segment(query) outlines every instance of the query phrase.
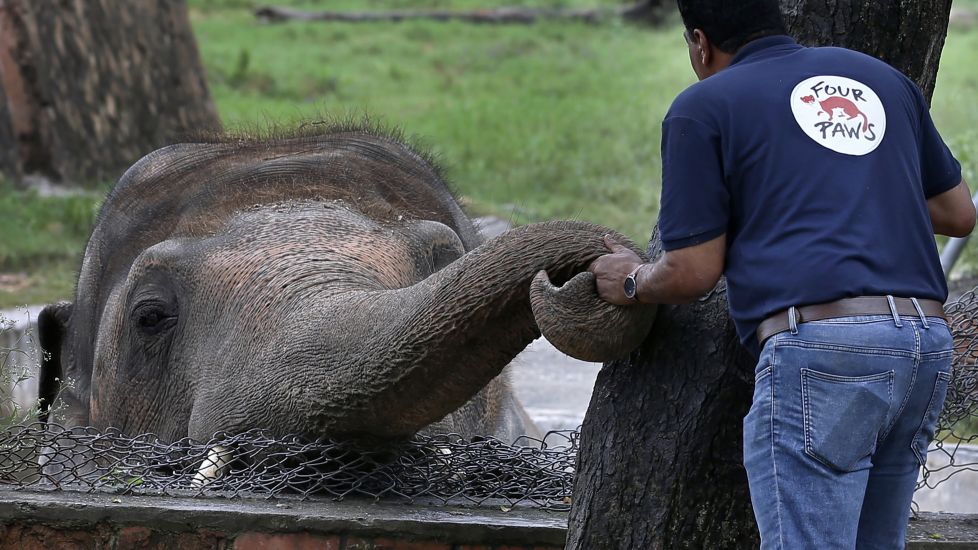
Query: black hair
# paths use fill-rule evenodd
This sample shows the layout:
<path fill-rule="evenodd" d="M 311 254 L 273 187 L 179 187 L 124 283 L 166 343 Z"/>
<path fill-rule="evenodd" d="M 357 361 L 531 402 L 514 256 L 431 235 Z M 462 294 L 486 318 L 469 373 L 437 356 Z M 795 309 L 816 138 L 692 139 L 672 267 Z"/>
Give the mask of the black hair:
<path fill-rule="evenodd" d="M 762 37 L 786 33 L 777 0 L 677 0 L 678 6 L 684 24 L 690 37 L 694 29 L 701 29 L 710 41 L 722 51 L 728 53 L 734 53 L 749 41 Z"/>

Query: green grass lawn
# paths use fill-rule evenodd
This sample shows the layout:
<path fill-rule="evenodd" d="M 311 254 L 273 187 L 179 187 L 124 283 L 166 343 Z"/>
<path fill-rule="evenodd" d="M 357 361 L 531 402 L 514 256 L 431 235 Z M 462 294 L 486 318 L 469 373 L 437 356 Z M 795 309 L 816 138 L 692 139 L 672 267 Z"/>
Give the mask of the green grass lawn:
<path fill-rule="evenodd" d="M 14 190 L 9 184 L 0 180 L 0 240 L 0 309 L 30 304 L 41 304 L 71 297 L 83 249 L 96 216 L 100 194 L 96 192 L 70 197 L 39 197 L 34 193 Z"/>
<path fill-rule="evenodd" d="M 270 121 L 299 120 L 326 114 L 368 113 L 420 137 L 437 153 L 474 214 L 495 214 L 518 223 L 554 218 L 583 218 L 611 225 L 638 239 L 646 239 L 657 207 L 658 125 L 672 96 L 691 82 L 678 32 L 660 33 L 612 23 L 600 26 L 558 22 L 530 26 L 483 26 L 460 23 L 428 22 L 357 24 L 311 22 L 264 26 L 255 22 L 248 11 L 217 12 L 200 10 L 194 13 L 194 23 L 214 96 L 225 124 L 232 129 L 247 128 Z M 365 9 L 360 2 L 330 2 L 331 9 Z M 424 2 L 371 2 L 370 6 L 404 7 Z M 438 2 L 459 7 L 482 5 L 486 2 Z"/>
<path fill-rule="evenodd" d="M 473 214 L 494 214 L 519 224 L 554 218 L 584 219 L 615 227 L 644 244 L 655 219 L 658 205 L 660 162 L 658 156 L 660 122 L 673 97 L 694 80 L 678 25 L 656 30 L 609 21 L 597 26 L 559 21 L 526 26 L 500 26 L 429 22 L 351 24 L 314 22 L 267 25 L 257 22 L 250 11 L 255 2 L 239 0 L 190 0 L 191 17 L 213 96 L 227 129 L 244 131 L 329 115 L 368 114 L 418 137 L 436 153 Z M 0 307 L 70 297 L 74 270 L 83 248 L 96 198 L 44 199 L 0 187 L 0 231 L 13 237 L 0 240 L 0 273 L 28 272 L 27 288 L 5 291 L 0 277 Z M 978 157 L 978 75 L 973 68 L 978 32 L 954 30 L 947 40 L 933 109 L 935 118 L 972 181 Z M 269 2 L 318 9 L 352 10 L 486 7 L 511 4 L 505 0 L 277 0 Z M 554 6 L 616 5 L 614 0 L 536 0 L 518 2 L 523 5 Z M 975 269 L 974 254 L 968 254 L 966 268 Z"/>

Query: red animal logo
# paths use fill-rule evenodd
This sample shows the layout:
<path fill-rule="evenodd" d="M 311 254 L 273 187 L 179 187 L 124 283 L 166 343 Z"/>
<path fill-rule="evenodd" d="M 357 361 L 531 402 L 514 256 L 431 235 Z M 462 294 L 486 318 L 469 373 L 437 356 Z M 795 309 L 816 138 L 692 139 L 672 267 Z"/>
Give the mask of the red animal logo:
<path fill-rule="evenodd" d="M 831 96 L 817 103 L 821 108 L 819 115 L 823 113 L 827 114 L 830 121 L 834 119 L 834 109 L 841 108 L 850 121 L 858 116 L 862 116 L 864 121 L 862 127 L 862 131 L 867 131 L 869 125 L 867 116 L 850 100 L 839 96 Z M 801 98 L 802 101 L 807 104 L 813 104 L 817 101 L 814 96 L 809 95 Z"/>

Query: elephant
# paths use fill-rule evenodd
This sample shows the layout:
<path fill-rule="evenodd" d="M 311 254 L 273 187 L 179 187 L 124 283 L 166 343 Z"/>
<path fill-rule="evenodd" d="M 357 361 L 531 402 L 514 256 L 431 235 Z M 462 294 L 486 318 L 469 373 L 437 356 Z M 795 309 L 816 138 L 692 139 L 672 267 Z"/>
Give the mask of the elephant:
<path fill-rule="evenodd" d="M 607 234 L 637 250 L 623 235 L 582 221 L 555 221 L 522 226 L 485 242 L 429 154 L 405 141 L 399 133 L 363 123 L 321 124 L 274 136 L 207 136 L 155 150 L 129 168 L 105 198 L 82 258 L 74 301 L 48 305 L 39 316 L 40 344 L 48 352 L 40 367 L 39 390 L 42 406 L 63 403 L 65 424 L 113 427 L 130 434 L 151 432 L 166 441 L 189 437 L 204 441 L 213 434 L 260 428 L 274 434 L 357 440 L 401 441 L 417 433 L 445 433 L 513 439 L 533 428 L 513 392 L 505 366 L 541 332 L 560 348 L 580 358 L 597 361 L 621 356 L 640 344 L 654 317 L 654 308 L 613 306 L 598 299 L 587 265 L 606 250 L 601 239 Z"/>

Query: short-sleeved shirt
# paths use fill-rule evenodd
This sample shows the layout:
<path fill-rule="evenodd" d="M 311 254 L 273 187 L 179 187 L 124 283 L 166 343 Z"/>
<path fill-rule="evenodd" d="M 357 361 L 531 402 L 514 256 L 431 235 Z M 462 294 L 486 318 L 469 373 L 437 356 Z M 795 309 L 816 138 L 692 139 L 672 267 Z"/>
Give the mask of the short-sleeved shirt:
<path fill-rule="evenodd" d="M 806 48 L 784 35 L 753 40 L 739 51 L 728 68 L 688 88 L 676 98 L 664 120 L 662 130 L 663 177 L 659 229 L 664 250 L 682 249 L 727 234 L 725 270 L 731 314 L 743 343 L 756 352 L 755 329 L 764 318 L 788 308 L 865 295 L 888 295 L 946 300 L 947 290 L 925 200 L 955 187 L 961 180 L 960 166 L 939 136 L 920 89 L 900 72 L 874 58 L 842 48 Z"/>

